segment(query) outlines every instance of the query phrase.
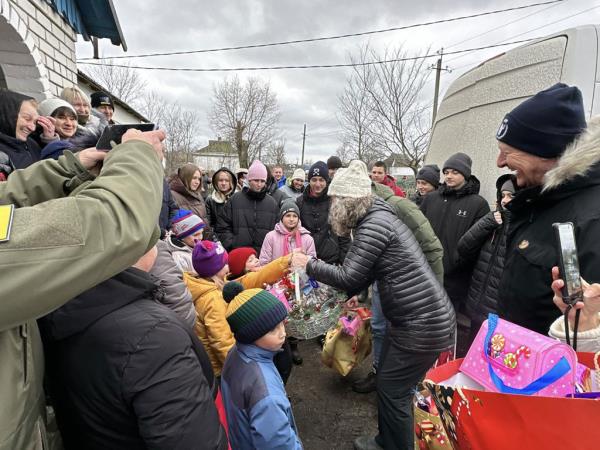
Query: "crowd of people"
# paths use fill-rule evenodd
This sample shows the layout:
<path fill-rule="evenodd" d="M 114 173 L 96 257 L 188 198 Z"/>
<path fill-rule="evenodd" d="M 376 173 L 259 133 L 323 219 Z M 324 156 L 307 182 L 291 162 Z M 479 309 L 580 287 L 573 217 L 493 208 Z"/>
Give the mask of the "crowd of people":
<path fill-rule="evenodd" d="M 166 177 L 161 164 L 164 133 L 129 130 L 109 153 L 93 148 L 104 128 L 113 124 L 114 102 L 102 91 L 89 97 L 76 87 L 64 89 L 60 97 L 39 102 L 13 91 L 0 91 L 0 209 L 0 217 L 8 217 L 5 238 L 0 242 L 3 296 L 0 306 L 0 379 L 4 388 L 0 448 L 131 449 L 302 449 L 302 441 L 285 388 L 295 364 L 303 364 L 297 340 L 285 336 L 286 306 L 263 287 L 278 281 L 292 270 L 303 270 L 314 280 L 346 292 L 345 308 L 355 308 L 360 294 L 369 291 L 374 354 L 372 371 L 352 385 L 357 393 L 377 392 L 378 436 L 361 436 L 353 443 L 356 449 L 413 449 L 413 389 L 444 351 L 465 353 L 489 312 L 525 327 L 564 340 L 568 338 L 561 312 L 566 310 L 552 223 L 571 221 L 575 228 L 585 297 L 567 314 L 571 324 L 578 309 L 580 349 L 600 351 L 600 250 L 595 239 L 600 231 L 600 211 L 595 202 L 600 193 L 600 122 L 586 122 L 580 89 L 557 83 L 508 111 L 498 130 L 498 167 L 512 170 L 496 179 L 497 202 L 491 207 L 479 193 L 481 182 L 473 173 L 472 156 L 457 151 L 441 167 L 426 164 L 416 173 L 416 191 L 404 193 L 382 160 L 369 167 L 358 159 L 346 165 L 336 156 L 288 174 L 282 165 L 269 168 L 257 159 L 247 169 L 222 167 L 211 175 L 191 162 Z"/>

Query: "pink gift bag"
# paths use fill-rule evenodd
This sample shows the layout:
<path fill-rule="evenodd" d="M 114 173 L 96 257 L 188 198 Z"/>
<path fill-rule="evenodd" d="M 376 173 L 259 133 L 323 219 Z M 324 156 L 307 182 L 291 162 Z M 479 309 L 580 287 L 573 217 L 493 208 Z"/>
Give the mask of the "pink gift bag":
<path fill-rule="evenodd" d="M 490 314 L 487 321 L 483 323 L 460 368 L 461 371 L 485 387 L 487 391 L 513 394 L 547 396 L 545 397 L 563 397 L 574 394 L 575 390 L 577 363 L 576 353 L 571 347 L 556 340 L 498 318 L 495 314 Z"/>

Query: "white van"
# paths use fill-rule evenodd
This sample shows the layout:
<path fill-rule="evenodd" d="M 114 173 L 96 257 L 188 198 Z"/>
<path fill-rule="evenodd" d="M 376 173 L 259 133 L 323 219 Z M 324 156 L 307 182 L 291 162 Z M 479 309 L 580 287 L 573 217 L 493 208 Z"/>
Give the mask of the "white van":
<path fill-rule="evenodd" d="M 558 82 L 576 86 L 582 91 L 585 110 L 588 117 L 600 113 L 600 66 L 599 39 L 600 25 L 586 25 L 560 32 L 497 55 L 462 75 L 450 85 L 439 107 L 426 158 L 426 164 L 436 163 L 441 167 L 450 154 L 463 152 L 471 156 L 473 163 L 472 173 L 481 181 L 481 194 L 491 203 L 495 203 L 495 180 L 502 172 L 495 163 L 498 152 L 495 135 L 504 115 L 524 100 L 538 92 Z"/>

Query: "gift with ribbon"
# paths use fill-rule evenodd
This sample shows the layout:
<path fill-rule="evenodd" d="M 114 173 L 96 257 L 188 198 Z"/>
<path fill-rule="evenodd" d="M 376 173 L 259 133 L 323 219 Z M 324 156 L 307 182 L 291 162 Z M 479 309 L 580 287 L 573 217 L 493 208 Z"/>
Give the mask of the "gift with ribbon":
<path fill-rule="evenodd" d="M 346 376 L 352 369 L 358 365 L 370 354 L 372 346 L 370 320 L 360 320 L 358 328 L 353 336 L 345 333 L 341 321 L 338 321 L 337 325 L 329 330 L 326 335 L 321 356 L 321 360 L 325 365 L 338 371 L 342 376 Z"/>
<path fill-rule="evenodd" d="M 571 347 L 556 340 L 498 318 L 496 314 L 491 314 L 481 327 L 459 370 L 479 383 L 488 391 L 512 394 L 563 397 L 574 394 L 578 370 L 576 354 Z"/>
<path fill-rule="evenodd" d="M 600 416 L 600 400 L 584 398 L 558 397 L 551 397 L 536 395 L 517 395 L 488 391 L 475 383 L 458 370 L 464 361 L 459 359 L 432 369 L 426 374 L 424 384 L 430 391 L 449 439 L 454 449 L 485 450 L 527 449 L 536 450 L 589 450 L 596 449 L 600 440 L 600 428 L 597 421 Z M 594 368 L 594 355 L 590 353 L 577 352 L 578 362 L 590 369 Z M 517 367 L 523 362 L 519 356 Z M 510 340 L 507 336 L 505 343 Z"/>
<path fill-rule="evenodd" d="M 350 336 L 355 336 L 360 328 L 362 322 L 371 318 L 371 309 L 362 307 L 364 308 L 356 308 L 349 311 L 339 319 L 344 333 Z"/>

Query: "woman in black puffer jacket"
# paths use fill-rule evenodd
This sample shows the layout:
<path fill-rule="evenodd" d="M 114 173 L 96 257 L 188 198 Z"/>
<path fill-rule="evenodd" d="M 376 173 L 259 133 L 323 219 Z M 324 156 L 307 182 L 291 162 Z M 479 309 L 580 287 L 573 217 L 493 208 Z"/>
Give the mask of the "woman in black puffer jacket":
<path fill-rule="evenodd" d="M 476 335 L 483 321 L 487 319 L 488 314 L 497 312 L 499 297 L 499 286 L 503 271 L 506 248 L 506 240 L 509 222 L 509 211 L 504 207 L 512 198 L 515 192 L 516 182 L 514 175 L 506 174 L 499 177 L 496 182 L 497 192 L 497 209 L 485 215 L 469 229 L 458 242 L 457 251 L 461 260 L 472 263 L 476 260 L 469 287 L 466 305 L 467 314 L 471 320 L 471 343 Z"/>
<path fill-rule="evenodd" d="M 361 437 L 354 444 L 356 449 L 377 448 L 374 444 L 387 449 L 412 448 L 414 436 L 412 413 L 412 394 L 415 386 L 435 361 L 439 353 L 451 347 L 454 343 L 455 313 L 449 298 L 431 269 L 412 232 L 397 216 L 387 203 L 371 194 L 371 181 L 368 176 L 366 165 L 360 161 L 354 161 L 341 173 L 337 173 L 328 190 L 333 200 L 329 212 L 332 231 L 341 236 L 348 236 L 352 232 L 354 238 L 341 266 L 332 265 L 318 259 L 304 261 L 307 257 L 296 256 L 294 264 L 305 265 L 308 275 L 323 283 L 345 290 L 350 295 L 356 294 L 377 281 L 383 313 L 390 324 L 387 331 L 380 361 L 377 370 L 377 386 L 379 421 L 379 434 L 377 438 Z"/>

